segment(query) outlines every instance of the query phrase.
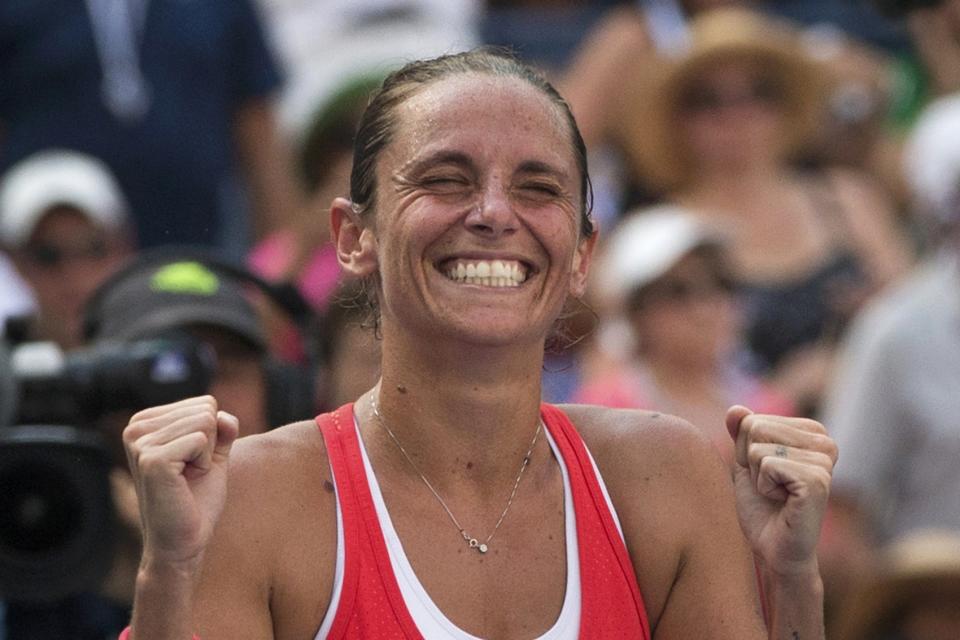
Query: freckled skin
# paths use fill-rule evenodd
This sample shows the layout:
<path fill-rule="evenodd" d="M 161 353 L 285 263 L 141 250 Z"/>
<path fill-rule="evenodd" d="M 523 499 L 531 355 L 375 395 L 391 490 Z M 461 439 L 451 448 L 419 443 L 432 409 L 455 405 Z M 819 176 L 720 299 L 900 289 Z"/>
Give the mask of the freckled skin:
<path fill-rule="evenodd" d="M 535 350 L 570 292 L 582 248 L 579 238 L 579 181 L 567 130 L 560 112 L 534 89 L 519 81 L 466 76 L 427 86 L 400 108 L 396 139 L 389 145 L 378 168 L 377 234 L 392 240 L 379 246 L 379 268 L 383 294 L 382 307 L 384 332 L 428 330 L 437 338 L 437 317 L 442 318 L 452 335 L 461 338 L 467 333 L 483 343 L 496 342 L 516 346 L 518 339 Z M 489 254 L 512 256 L 531 266 L 531 275 L 522 287 L 468 296 L 436 270 L 436 262 L 447 257 Z M 513 296 L 524 296 L 525 304 L 517 304 Z"/>
<path fill-rule="evenodd" d="M 569 133 L 556 106 L 523 81 L 470 74 L 446 77 L 420 89 L 395 110 L 395 135 L 376 163 L 377 200 L 364 219 L 345 199 L 334 200 L 330 216 L 341 266 L 350 274 L 378 280 L 383 338 L 381 382 L 357 400 L 353 413 L 405 555 L 433 602 L 455 624 L 476 636 L 496 638 L 537 638 L 553 625 L 565 599 L 566 563 L 563 480 L 546 438 L 529 445 L 539 417 L 544 338 L 568 295 L 582 294 L 594 241 L 581 236 L 579 225 L 580 182 Z M 226 496 L 226 454 L 199 484 L 187 485 L 179 468 L 198 459 L 201 442 L 229 448 L 236 421 L 218 413 L 213 398 L 195 398 L 142 415 L 125 433 L 132 454 L 164 455 L 162 464 L 140 464 L 157 496 L 146 529 L 161 537 L 143 571 L 133 628 L 169 632 L 134 631 L 134 638 L 222 637 L 287 639 L 313 637 L 329 606 L 335 573 L 337 527 L 334 494 L 322 489 L 330 480 L 326 448 L 309 420 L 238 441 L 230 456 L 230 498 Z M 616 508 L 655 640 L 701 637 L 756 640 L 765 636 L 753 589 L 758 577 L 737 519 L 728 473 L 696 429 L 670 417 L 573 405 L 560 408 L 576 426 L 594 457 Z M 824 502 L 823 478 L 835 458 L 821 453 L 800 492 L 817 500 L 787 504 L 802 536 L 785 534 L 782 523 L 766 514 L 771 502 L 746 483 L 736 488 L 747 503 L 747 522 L 764 561 L 790 557 L 792 574 L 772 583 L 774 638 L 782 640 L 801 618 L 803 638 L 814 638 L 818 600 L 806 553 L 819 520 L 811 510 Z M 773 436 L 825 448 L 816 426 L 794 419 L 745 415 L 739 406 L 730 412 L 728 426 L 746 458 L 752 438 Z M 442 265 L 465 260 L 509 260 L 523 264 L 528 276 L 520 288 L 496 288 L 456 282 L 442 273 Z M 490 531 L 525 455 L 530 465 L 486 556 L 469 549 L 422 480 L 428 477 L 470 531 Z M 372 413 L 373 400 L 412 458 L 406 460 Z M 161 454 L 154 441 L 160 431 L 186 453 Z M 180 436 L 182 408 L 197 429 Z M 186 543 L 164 542 L 186 531 Z M 190 621 L 173 615 L 193 608 Z M 751 481 L 745 465 L 737 479 Z"/>

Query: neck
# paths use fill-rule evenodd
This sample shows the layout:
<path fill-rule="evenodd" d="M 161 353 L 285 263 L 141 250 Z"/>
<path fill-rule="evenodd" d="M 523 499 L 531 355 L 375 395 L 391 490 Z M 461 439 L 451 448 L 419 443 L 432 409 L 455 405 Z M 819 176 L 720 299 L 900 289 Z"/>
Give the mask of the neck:
<path fill-rule="evenodd" d="M 700 359 L 659 357 L 655 354 L 649 354 L 646 358 L 646 366 L 660 388 L 671 395 L 689 396 L 710 393 L 717 387 L 717 372 L 719 364 L 715 358 L 706 358 Z"/>
<path fill-rule="evenodd" d="M 371 391 L 384 420 L 424 474 L 441 482 L 455 468 L 457 475 L 475 475 L 478 481 L 495 486 L 502 483 L 495 476 L 515 476 L 518 463 L 528 448 L 539 419 L 542 344 L 502 347 L 469 347 L 461 343 L 448 345 L 439 339 L 425 347 L 422 341 L 412 342 L 384 331 L 381 383 Z M 364 441 L 397 460 L 395 446 L 373 418 L 367 397 L 359 403 L 358 413 L 365 424 Z"/>

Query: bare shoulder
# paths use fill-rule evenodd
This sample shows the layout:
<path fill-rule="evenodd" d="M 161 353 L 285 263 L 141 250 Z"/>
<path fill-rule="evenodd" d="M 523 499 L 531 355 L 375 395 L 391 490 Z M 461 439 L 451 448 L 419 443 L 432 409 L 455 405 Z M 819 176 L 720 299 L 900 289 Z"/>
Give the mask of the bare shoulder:
<path fill-rule="evenodd" d="M 232 528 L 252 533 L 256 529 L 262 536 L 244 536 L 245 540 L 269 539 L 268 548 L 276 552 L 291 534 L 282 532 L 298 528 L 316 531 L 324 523 L 335 522 L 335 494 L 323 439 L 314 421 L 304 421 L 280 427 L 269 432 L 238 439 L 231 452 L 227 503 L 221 522 Z"/>
<path fill-rule="evenodd" d="M 683 545 L 683 536 L 696 521 L 688 513 L 704 513 L 704 500 L 725 500 L 732 509 L 732 482 L 729 473 L 715 448 L 701 432 L 685 420 L 668 414 L 626 409 L 615 409 L 593 406 L 566 405 L 561 407 L 577 428 L 592 455 L 623 526 L 629 544 L 632 535 L 644 540 L 664 538 L 666 546 Z"/>
<path fill-rule="evenodd" d="M 303 421 L 281 427 L 265 433 L 245 437 L 236 441 L 230 455 L 227 510 L 237 505 L 245 510 L 254 508 L 265 498 L 274 497 L 260 508 L 276 508 L 305 489 L 314 489 L 331 479 L 325 446 L 319 430 L 313 421 Z"/>
<path fill-rule="evenodd" d="M 332 589 L 336 555 L 336 498 L 323 439 L 314 421 L 304 421 L 238 440 L 231 451 L 227 502 L 208 552 L 204 574 L 205 588 L 201 602 L 213 609 L 222 604 L 223 593 L 235 593 L 232 606 L 245 601 L 250 606 L 263 607 L 270 612 L 276 637 L 302 637 L 314 633 L 323 617 Z"/>
<path fill-rule="evenodd" d="M 561 406 L 583 438 L 595 461 L 622 527 L 625 539 L 652 625 L 656 627 L 673 587 L 705 531 L 715 529 L 720 521 L 735 524 L 732 484 L 729 474 L 714 447 L 699 430 L 681 418 L 661 413 L 578 405 Z"/>
<path fill-rule="evenodd" d="M 601 470 L 609 470 L 615 475 L 625 472 L 637 471 L 639 465 L 649 468 L 653 467 L 667 474 L 679 466 L 671 463 L 681 460 L 688 464 L 713 468 L 719 463 L 719 457 L 709 440 L 697 429 L 684 419 L 666 413 L 629 409 L 617 409 L 598 406 L 569 404 L 560 406 L 576 427 Z"/>

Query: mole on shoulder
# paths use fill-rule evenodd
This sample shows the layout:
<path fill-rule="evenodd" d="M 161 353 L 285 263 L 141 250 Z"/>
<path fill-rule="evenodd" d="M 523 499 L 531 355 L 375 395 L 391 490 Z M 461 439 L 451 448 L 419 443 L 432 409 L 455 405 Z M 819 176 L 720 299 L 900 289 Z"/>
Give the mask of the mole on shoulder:
<path fill-rule="evenodd" d="M 473 463 L 469 461 L 466 463 L 466 467 L 468 470 L 473 468 Z"/>

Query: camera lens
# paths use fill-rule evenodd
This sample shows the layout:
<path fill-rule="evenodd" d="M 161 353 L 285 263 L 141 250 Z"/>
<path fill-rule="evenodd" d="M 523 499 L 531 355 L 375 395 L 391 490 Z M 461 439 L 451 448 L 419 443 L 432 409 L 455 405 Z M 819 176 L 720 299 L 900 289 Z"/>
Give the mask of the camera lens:
<path fill-rule="evenodd" d="M 83 528 L 83 497 L 67 476 L 60 468 L 38 468 L 34 465 L 21 464 L 0 469 L 0 485 L 5 489 L 0 495 L 0 550 L 16 554 L 46 553 L 64 547 L 74 535 Z"/>
<path fill-rule="evenodd" d="M 109 481 L 110 458 L 102 438 L 95 432 L 70 427 L 34 425 L 27 427 L 0 427 L 0 598 L 15 601 L 50 602 L 69 595 L 96 589 L 109 568 L 112 557 L 115 521 Z"/>

